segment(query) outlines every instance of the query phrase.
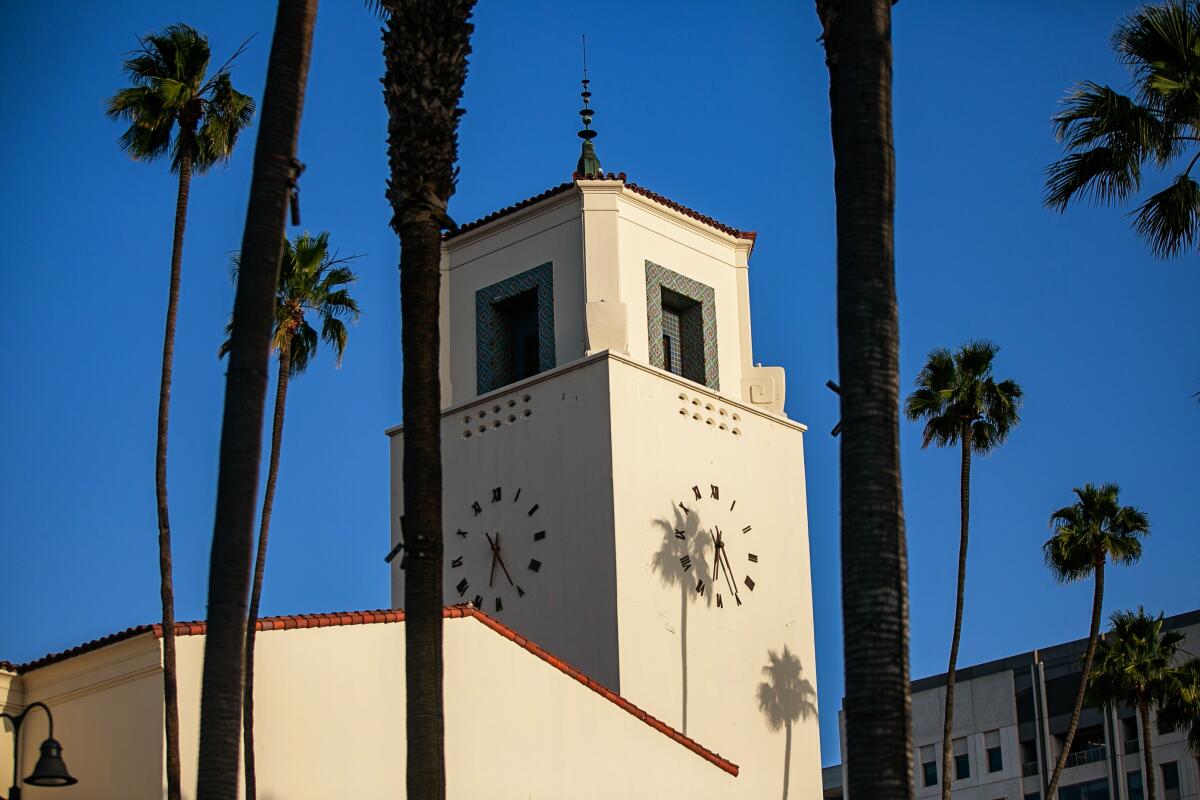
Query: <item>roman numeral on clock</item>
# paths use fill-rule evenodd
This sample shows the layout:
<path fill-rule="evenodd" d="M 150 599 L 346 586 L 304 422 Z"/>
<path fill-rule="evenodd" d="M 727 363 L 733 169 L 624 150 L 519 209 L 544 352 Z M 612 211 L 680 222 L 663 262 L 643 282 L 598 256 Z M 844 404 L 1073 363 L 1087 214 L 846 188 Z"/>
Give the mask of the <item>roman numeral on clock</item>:
<path fill-rule="evenodd" d="M 712 499 L 719 499 L 719 489 L 717 485 L 710 485 L 710 495 Z"/>
<path fill-rule="evenodd" d="M 686 539 L 686 535 L 685 531 L 676 529 L 674 533 L 675 538 L 680 539 Z"/>
<path fill-rule="evenodd" d="M 723 602 L 722 595 L 717 592 L 716 597 L 717 608 L 724 608 Z"/>
<path fill-rule="evenodd" d="M 482 608 L 483 603 L 483 599 L 481 595 L 476 595 L 473 600 L 473 604 L 475 608 Z"/>
<path fill-rule="evenodd" d="M 531 507 L 527 513 L 528 516 L 532 517 L 538 510 L 540 506 L 536 504 Z"/>
<path fill-rule="evenodd" d="M 493 503 L 500 502 L 502 494 L 502 487 L 497 487 L 492 489 L 492 497 L 491 502 Z"/>
<path fill-rule="evenodd" d="M 743 534 L 749 533 L 752 529 L 752 525 L 746 525 L 742 530 Z"/>
<path fill-rule="evenodd" d="M 533 537 L 534 541 L 543 541 L 546 537 L 546 531 L 542 531 L 534 532 Z"/>
<path fill-rule="evenodd" d="M 753 563 L 757 563 L 759 559 L 757 555 L 753 553 L 748 553 L 748 560 Z"/>
<path fill-rule="evenodd" d="M 692 565 L 692 560 L 691 556 L 686 554 L 680 558 L 681 565 L 685 571 L 689 571 Z"/>
<path fill-rule="evenodd" d="M 528 568 L 532 571 L 536 572 L 540 571 L 541 563 L 538 559 L 531 559 L 529 563 Z"/>
<path fill-rule="evenodd" d="M 497 596 L 495 599 L 495 603 L 494 605 L 495 611 L 499 612 L 503 610 L 503 606 L 501 597 Z"/>
<path fill-rule="evenodd" d="M 456 588 L 460 597 L 463 596 L 469 587 L 469 582 L 465 578 L 460 580 L 456 586 Z"/>
<path fill-rule="evenodd" d="M 518 597 L 524 597 L 526 593 L 520 585 L 517 585 L 516 588 L 518 595 Z"/>
<path fill-rule="evenodd" d="M 454 558 L 451 563 L 451 568 L 457 568 L 462 566 L 464 558 L 461 555 L 460 557 Z"/>
<path fill-rule="evenodd" d="M 698 486 L 694 485 L 692 488 L 696 501 L 702 499 L 702 493 Z"/>
<path fill-rule="evenodd" d="M 521 488 L 518 488 L 514 496 L 513 501 L 515 504 L 519 499 L 519 497 L 521 493 Z"/>
<path fill-rule="evenodd" d="M 685 516 L 690 514 L 690 510 L 682 501 L 679 503 L 679 507 L 685 512 Z"/>
<path fill-rule="evenodd" d="M 751 577 L 748 574 L 745 578 L 744 582 L 747 587 L 750 591 L 753 591 L 755 587 L 755 583 Z"/>
<path fill-rule="evenodd" d="M 699 579 L 695 589 L 698 594 L 703 594 L 704 589 L 705 587 L 705 583 L 703 579 Z"/>
<path fill-rule="evenodd" d="M 480 515 L 482 511 L 482 507 L 478 501 L 474 501 L 471 507 L 473 511 L 475 516 Z"/>
<path fill-rule="evenodd" d="M 457 535 L 464 538 L 468 536 L 468 532 L 467 531 L 462 529 L 458 529 L 456 532 L 456 536 Z"/>

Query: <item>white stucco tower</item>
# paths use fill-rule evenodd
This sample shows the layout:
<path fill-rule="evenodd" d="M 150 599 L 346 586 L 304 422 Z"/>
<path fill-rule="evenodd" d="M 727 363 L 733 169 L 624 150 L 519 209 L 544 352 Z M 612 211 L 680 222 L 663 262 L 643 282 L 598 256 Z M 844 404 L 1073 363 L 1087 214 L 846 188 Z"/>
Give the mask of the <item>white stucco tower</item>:
<path fill-rule="evenodd" d="M 734 230 L 611 173 L 583 176 L 460 228 L 443 245 L 441 309 L 446 602 L 472 603 L 621 696 L 737 764 L 736 797 L 819 797 L 820 773 L 802 426 L 784 416 L 784 370 L 753 364 L 747 271 L 755 234 Z M 402 428 L 391 434 L 393 547 L 400 542 Z M 393 559 L 393 605 L 404 602 L 402 558 Z M 506 678 L 481 661 L 477 677 L 503 692 Z M 561 720 L 561 736 L 571 736 L 571 719 Z M 711 796 L 731 796 L 726 783 Z"/>

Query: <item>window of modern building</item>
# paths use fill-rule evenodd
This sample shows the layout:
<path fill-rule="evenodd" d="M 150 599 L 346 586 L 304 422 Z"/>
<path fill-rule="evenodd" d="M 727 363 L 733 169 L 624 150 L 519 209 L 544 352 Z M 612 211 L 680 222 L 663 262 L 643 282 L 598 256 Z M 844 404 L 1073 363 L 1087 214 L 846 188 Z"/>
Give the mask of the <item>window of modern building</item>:
<path fill-rule="evenodd" d="M 966 737 L 953 740 L 953 748 L 955 771 L 955 780 L 962 780 L 970 777 L 970 768 L 967 741 Z"/>
<path fill-rule="evenodd" d="M 923 780 L 923 786 L 928 787 L 938 784 L 936 757 L 935 749 L 933 745 L 927 745 L 920 748 L 920 757 Z"/>
<path fill-rule="evenodd" d="M 1178 766 L 1178 762 L 1163 763 L 1161 767 L 1163 794 L 1162 794 L 1163 800 L 1179 800 L 1180 796 L 1180 783 Z"/>
<path fill-rule="evenodd" d="M 1140 752 L 1140 741 L 1138 731 L 1138 726 L 1136 718 L 1131 716 L 1121 718 L 1121 726 L 1124 743 L 1124 753 L 1129 754 Z"/>
<path fill-rule="evenodd" d="M 988 773 L 1003 771 L 1003 764 L 1002 753 L 999 730 L 985 732 L 985 744 L 988 768 Z"/>
<path fill-rule="evenodd" d="M 1039 765 L 1036 741 L 1032 739 L 1023 740 L 1019 743 L 1022 766 L 1022 775 L 1027 776 L 1036 775 L 1039 771 Z"/>
<path fill-rule="evenodd" d="M 1078 729 L 1072 742 L 1067 761 L 1065 766 L 1072 767 L 1102 761 L 1106 758 L 1106 751 L 1104 730 L 1102 724 Z"/>
<path fill-rule="evenodd" d="M 1059 788 L 1059 800 L 1110 800 L 1110 791 L 1107 779 L 1102 779 Z"/>
<path fill-rule="evenodd" d="M 1128 800 L 1143 800 L 1144 797 L 1143 788 L 1142 776 L 1140 771 L 1133 771 L 1128 773 L 1126 777 L 1127 793 Z"/>
<path fill-rule="evenodd" d="M 1034 792 L 1024 794 L 1023 800 L 1041 800 L 1041 793 L 1036 791 Z"/>
<path fill-rule="evenodd" d="M 1166 721 L 1162 715 L 1156 713 L 1156 722 L 1157 732 L 1159 736 L 1167 735 L 1173 732 L 1172 726 Z"/>

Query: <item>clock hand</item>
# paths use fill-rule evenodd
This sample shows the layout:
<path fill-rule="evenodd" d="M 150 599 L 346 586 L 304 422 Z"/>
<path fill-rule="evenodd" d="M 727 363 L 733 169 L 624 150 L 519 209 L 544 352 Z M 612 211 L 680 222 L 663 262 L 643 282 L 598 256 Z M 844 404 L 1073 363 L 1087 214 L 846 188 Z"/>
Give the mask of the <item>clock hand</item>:
<path fill-rule="evenodd" d="M 498 543 L 499 534 L 497 534 L 497 539 L 495 543 L 485 530 L 484 534 L 492 551 L 492 559 L 490 576 L 489 581 L 489 587 L 493 586 L 494 581 L 495 569 L 497 562 L 499 550 Z"/>
<path fill-rule="evenodd" d="M 732 592 L 738 605 L 741 605 L 740 597 L 737 590 L 736 581 L 731 581 L 732 569 L 729 562 L 727 553 L 724 553 L 724 549 L 722 545 L 722 555 L 724 559 L 727 584 L 729 585 Z"/>
<path fill-rule="evenodd" d="M 498 531 L 496 538 L 496 558 L 506 578 L 510 584 L 510 587 L 515 585 L 509 574 L 500 552 L 500 534 Z"/>
<path fill-rule="evenodd" d="M 721 545 L 719 528 L 716 528 L 716 536 L 710 529 L 710 539 L 712 539 L 714 546 L 714 559 L 713 582 L 717 582 L 720 577 L 720 565 L 721 567 L 720 555 Z"/>

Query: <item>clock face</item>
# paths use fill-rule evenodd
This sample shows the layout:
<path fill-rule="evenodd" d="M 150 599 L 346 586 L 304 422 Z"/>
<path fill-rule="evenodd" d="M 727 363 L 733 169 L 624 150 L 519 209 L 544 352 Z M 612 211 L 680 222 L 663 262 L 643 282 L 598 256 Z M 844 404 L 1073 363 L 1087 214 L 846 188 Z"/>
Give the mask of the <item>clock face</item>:
<path fill-rule="evenodd" d="M 760 559 L 753 527 L 735 498 L 714 484 L 692 486 L 675 505 L 674 516 L 676 523 L 666 535 L 671 538 L 667 543 L 677 560 L 680 580 L 718 609 L 741 607 L 749 600 L 757 586 L 753 572 Z"/>
<path fill-rule="evenodd" d="M 470 601 L 477 607 L 490 613 L 501 613 L 519 603 L 527 602 L 526 597 L 536 585 L 538 574 L 544 569 L 542 547 L 548 534 L 539 524 L 539 504 L 523 493 L 520 487 L 495 486 L 471 502 L 469 507 L 447 515 L 449 524 L 456 527 L 445 535 L 445 551 L 448 561 L 443 572 L 445 585 L 463 602 Z"/>

